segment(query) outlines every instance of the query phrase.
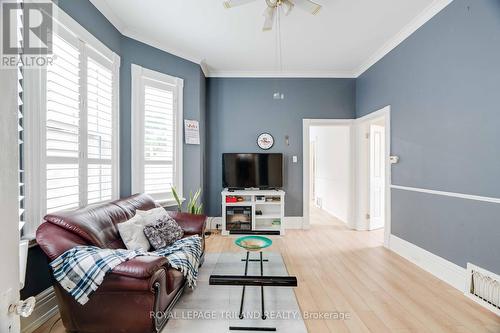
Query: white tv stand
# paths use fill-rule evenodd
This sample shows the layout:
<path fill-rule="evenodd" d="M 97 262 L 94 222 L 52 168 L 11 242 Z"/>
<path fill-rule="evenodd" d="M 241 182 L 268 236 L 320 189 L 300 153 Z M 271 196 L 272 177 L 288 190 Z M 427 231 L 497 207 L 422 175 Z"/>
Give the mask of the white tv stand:
<path fill-rule="evenodd" d="M 230 191 L 226 188 L 221 192 L 222 200 L 222 235 L 234 235 L 264 234 L 284 235 L 284 210 L 285 192 L 281 190 L 238 190 Z M 226 202 L 226 197 L 241 197 L 244 201 L 234 202 Z M 243 210 L 245 214 L 234 213 Z M 244 218 L 250 217 L 250 221 Z"/>

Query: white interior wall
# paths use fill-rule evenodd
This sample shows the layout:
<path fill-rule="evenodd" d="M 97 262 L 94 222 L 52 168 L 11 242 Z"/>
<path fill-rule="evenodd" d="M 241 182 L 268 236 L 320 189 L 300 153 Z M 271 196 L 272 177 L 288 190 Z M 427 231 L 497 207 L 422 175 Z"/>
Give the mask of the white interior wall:
<path fill-rule="evenodd" d="M 19 289 L 20 285 L 19 274 L 19 229 L 18 190 L 19 183 L 18 178 L 18 135 L 17 126 L 18 122 L 17 105 L 17 69 L 0 69 L 0 141 L 2 145 L 2 155 L 0 159 L 0 210 L 2 214 L 0 240 L 0 260 L 3 269 L 0 275 L 0 333 L 15 333 L 20 332 L 19 317 L 8 313 L 9 304 L 14 303 L 19 299 Z"/>
<path fill-rule="evenodd" d="M 321 198 L 322 206 L 321 208 L 344 222 L 348 221 L 350 194 L 349 190 L 350 186 L 349 166 L 350 160 L 350 126 L 333 125 L 335 126 L 312 126 L 310 130 L 310 141 L 316 141 L 316 170 L 315 175 L 316 197 Z"/>

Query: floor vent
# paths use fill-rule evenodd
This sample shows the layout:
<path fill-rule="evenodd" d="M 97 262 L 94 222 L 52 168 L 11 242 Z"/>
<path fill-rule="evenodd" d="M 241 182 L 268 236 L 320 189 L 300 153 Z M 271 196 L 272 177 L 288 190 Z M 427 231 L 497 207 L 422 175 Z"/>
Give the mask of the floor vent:
<path fill-rule="evenodd" d="M 500 316 L 500 276 L 472 264 L 468 263 L 467 266 L 467 279 L 466 294 L 467 296 Z"/>

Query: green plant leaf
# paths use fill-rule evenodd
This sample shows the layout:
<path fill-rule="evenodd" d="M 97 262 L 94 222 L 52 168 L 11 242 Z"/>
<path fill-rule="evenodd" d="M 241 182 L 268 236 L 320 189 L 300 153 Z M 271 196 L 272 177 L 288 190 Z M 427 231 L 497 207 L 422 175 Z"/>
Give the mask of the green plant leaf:
<path fill-rule="evenodd" d="M 181 212 L 182 210 L 182 203 L 178 195 L 177 191 L 173 185 L 172 187 L 172 191 L 174 198 L 177 203 L 177 208 L 178 212 Z"/>

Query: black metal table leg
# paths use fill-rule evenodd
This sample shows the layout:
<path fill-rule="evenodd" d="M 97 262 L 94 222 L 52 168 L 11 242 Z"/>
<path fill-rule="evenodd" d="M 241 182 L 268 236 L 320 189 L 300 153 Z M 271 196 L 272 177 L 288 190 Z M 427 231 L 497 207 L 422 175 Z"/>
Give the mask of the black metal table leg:
<path fill-rule="evenodd" d="M 264 294 L 264 286 L 261 285 L 261 298 L 262 320 L 264 320 L 267 318 L 265 314 Z M 260 252 L 260 271 L 262 277 L 263 275 L 263 255 L 261 250 Z"/>
<path fill-rule="evenodd" d="M 245 294 L 245 290 L 246 286 L 243 286 L 242 290 L 242 294 L 240 306 L 239 318 L 242 319 L 244 318 L 243 314 L 244 298 Z M 247 276 L 248 271 L 249 255 L 249 251 L 247 251 L 246 256 L 245 265 L 245 269 L 244 276 Z"/>

